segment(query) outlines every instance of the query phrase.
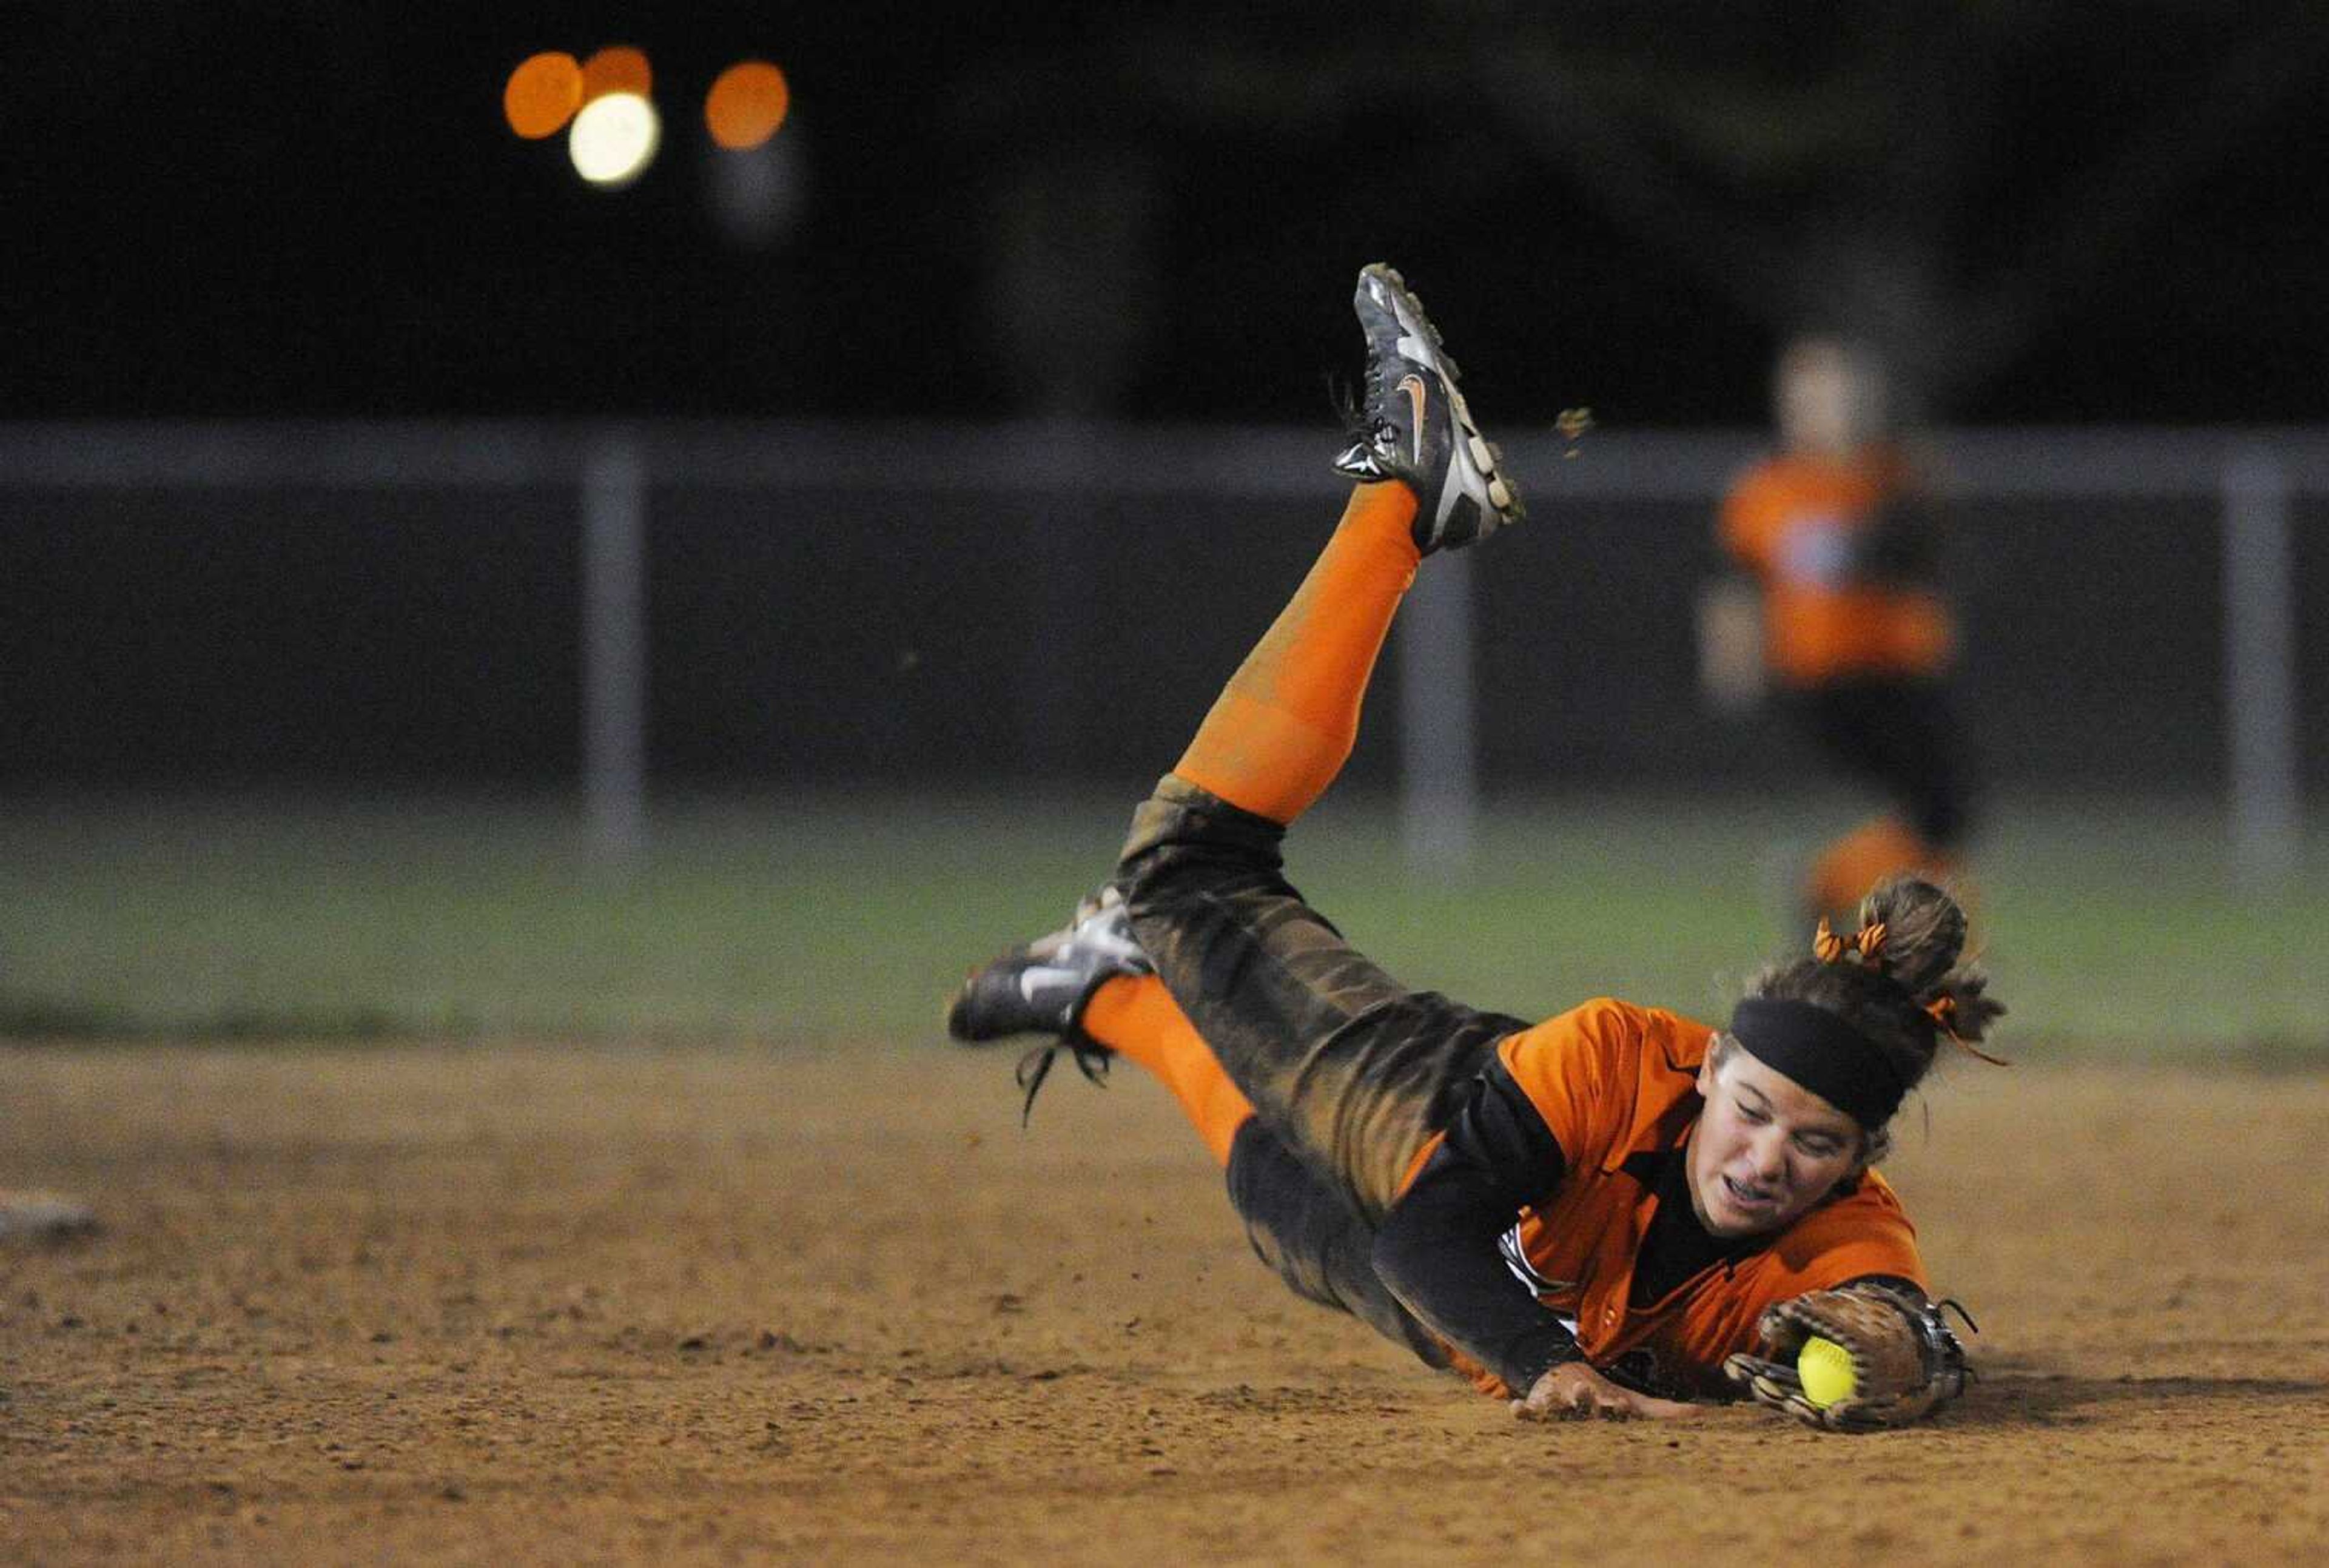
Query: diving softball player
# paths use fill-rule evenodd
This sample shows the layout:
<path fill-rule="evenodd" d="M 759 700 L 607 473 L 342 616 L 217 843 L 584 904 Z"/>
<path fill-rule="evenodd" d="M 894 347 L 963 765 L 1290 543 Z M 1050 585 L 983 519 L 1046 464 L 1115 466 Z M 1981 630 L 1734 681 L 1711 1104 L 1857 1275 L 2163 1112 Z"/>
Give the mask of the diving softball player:
<path fill-rule="evenodd" d="M 1327 789 L 1351 751 L 1365 687 L 1392 617 L 1424 554 L 1467 545 L 1521 516 L 1522 505 L 1474 424 L 1435 330 L 1394 270 L 1363 270 L 1354 301 L 1370 345 L 1364 431 L 1335 465 L 1359 483 L 1323 554 L 1135 819 L 1113 882 L 1064 930 L 1008 951 L 966 980 L 948 1018 L 957 1038 L 977 1043 L 1030 1031 L 1058 1035 L 1022 1061 L 1029 1099 L 1062 1048 L 1091 1076 L 1120 1053 L 1165 1082 L 1219 1163 L 1256 1250 L 1298 1294 L 1358 1316 L 1433 1365 L 1462 1374 L 1526 1416 L 1664 1416 L 1740 1388 L 1812 1423 L 1843 1429 L 1914 1420 L 1960 1390 L 1965 1360 L 1934 1305 L 1909 1220 L 1873 1165 L 1892 1115 L 1946 1039 L 1975 1042 L 2000 1012 L 1978 970 L 1960 964 L 1965 916 L 1938 886 L 1900 879 L 1874 890 L 1852 936 L 1819 930 L 1815 952 L 1762 974 L 1724 1028 L 1607 997 L 1535 1024 L 1406 989 L 1349 945 L 1282 877 L 1285 829 Z M 1792 1352 L 1810 1334 L 1838 1341 L 1852 1355 L 1857 1386 L 1831 1403 L 1813 1401 L 1795 1376 Z"/>

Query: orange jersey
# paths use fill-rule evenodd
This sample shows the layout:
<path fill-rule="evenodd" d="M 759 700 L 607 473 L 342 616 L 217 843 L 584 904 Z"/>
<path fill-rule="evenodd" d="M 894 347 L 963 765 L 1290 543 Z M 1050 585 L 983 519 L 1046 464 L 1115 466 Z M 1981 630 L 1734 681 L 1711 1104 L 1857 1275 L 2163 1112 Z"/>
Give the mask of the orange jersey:
<path fill-rule="evenodd" d="M 1506 1243 L 1508 1261 L 1547 1308 L 1575 1321 L 1579 1346 L 1591 1364 L 1607 1368 L 1636 1351 L 1649 1353 L 1660 1383 L 1702 1395 L 1728 1393 L 1720 1367 L 1727 1355 L 1756 1346 L 1755 1324 L 1766 1307 L 1870 1274 L 1892 1275 L 1929 1287 L 1908 1217 L 1889 1185 L 1873 1169 L 1746 1255 L 1708 1266 L 1659 1299 L 1637 1308 L 1629 1301 L 1636 1261 L 1657 1204 L 1655 1168 L 1684 1142 L 1702 1106 L 1694 1082 L 1714 1033 L 1708 1025 L 1603 997 L 1504 1039 L 1497 1054 L 1559 1143 L 1567 1168 L 1554 1194 L 1522 1214 Z M 1458 1354 L 1456 1364 L 1490 1393 L 1510 1392 Z M 1416 1157 L 1410 1181 L 1440 1140 L 1435 1137 Z"/>
<path fill-rule="evenodd" d="M 1749 470 L 1734 486 L 1721 510 L 1720 532 L 1723 546 L 1763 584 L 1767 659 L 1780 680 L 1805 686 L 1851 675 L 1931 675 L 1948 659 L 1954 638 L 1947 611 L 1934 594 L 1915 587 L 1870 581 L 1856 569 L 1859 549 L 1894 480 L 1894 469 L 1882 459 L 1844 460 L 1786 457 L 1768 459 Z"/>

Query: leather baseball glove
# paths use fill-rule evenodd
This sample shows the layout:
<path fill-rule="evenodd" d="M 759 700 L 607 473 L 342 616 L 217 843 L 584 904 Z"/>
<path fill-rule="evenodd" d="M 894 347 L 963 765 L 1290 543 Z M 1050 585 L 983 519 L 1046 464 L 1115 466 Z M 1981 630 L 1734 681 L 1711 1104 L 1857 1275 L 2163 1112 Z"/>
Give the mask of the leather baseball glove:
<path fill-rule="evenodd" d="M 1921 1419 L 1960 1393 L 1971 1374 L 1962 1346 L 1940 1316 L 1943 1305 L 1965 1313 L 1956 1302 L 1933 1303 L 1889 1286 L 1863 1282 L 1804 1295 L 1768 1308 L 1757 1324 L 1762 1355 L 1733 1354 L 1724 1363 L 1725 1374 L 1758 1402 L 1823 1431 L 1860 1431 L 1904 1426 Z M 1806 1396 L 1796 1363 L 1805 1340 L 1817 1336 L 1844 1347 L 1853 1373 L 1852 1391 L 1825 1406 Z"/>

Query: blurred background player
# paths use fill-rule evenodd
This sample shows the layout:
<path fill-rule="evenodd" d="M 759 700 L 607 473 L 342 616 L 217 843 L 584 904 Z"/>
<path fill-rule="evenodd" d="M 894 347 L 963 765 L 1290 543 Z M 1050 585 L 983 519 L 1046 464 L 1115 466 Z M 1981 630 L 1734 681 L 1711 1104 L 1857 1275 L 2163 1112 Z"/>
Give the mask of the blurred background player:
<path fill-rule="evenodd" d="M 1815 854 L 1796 891 L 1804 918 L 1844 921 L 1862 892 L 1883 875 L 1910 871 L 1954 881 L 1961 876 L 1973 787 L 1970 765 L 1947 685 L 1957 634 L 1937 581 L 1938 530 L 1925 477 L 1890 430 L 1883 373 L 1866 352 L 1834 339 L 1804 338 L 1787 347 L 1777 365 L 1774 403 L 1782 450 L 1741 474 L 1720 510 L 1720 543 L 1744 576 L 1714 586 L 1702 605 L 1702 672 L 1715 705 L 1735 713 L 1766 702 L 1853 779 L 1881 792 L 1882 809 Z"/>
<path fill-rule="evenodd" d="M 948 1018 L 950 1034 L 974 1044 L 1031 1032 L 1058 1035 L 1021 1063 L 1030 1095 L 1061 1048 L 1096 1077 L 1112 1054 L 1125 1054 L 1164 1082 L 1217 1161 L 1257 1252 L 1298 1295 L 1353 1313 L 1431 1365 L 1457 1370 L 1526 1417 L 1673 1415 L 1739 1383 L 1754 1397 L 1818 1424 L 1892 1424 L 1919 1417 L 1963 1386 L 1963 1355 L 1926 1297 L 1926 1273 L 1902 1206 L 1873 1168 L 1891 1117 L 1946 1039 L 1977 1040 L 1999 1012 L 1978 969 L 1961 964 L 1965 916 L 1938 887 L 1905 878 L 1876 889 L 1850 939 L 1820 927 L 1814 953 L 1765 970 L 1724 1029 L 1605 997 L 1536 1024 L 1406 988 L 1352 947 L 1284 879 L 1279 848 L 1287 827 L 1330 787 L 1352 751 L 1366 687 L 1391 623 L 1426 553 L 1467 545 L 1519 517 L 1522 506 L 1472 420 L 1436 331 L 1395 271 L 1363 270 L 1354 302 L 1369 342 L 1365 429 L 1335 466 L 1360 481 L 1323 553 L 1136 817 L 1112 883 L 1063 932 L 1011 949 L 966 980 Z M 1785 1350 L 1808 1330 L 1847 1343 L 1861 1374 L 1854 1400 L 1819 1407 L 1804 1400 Z"/>

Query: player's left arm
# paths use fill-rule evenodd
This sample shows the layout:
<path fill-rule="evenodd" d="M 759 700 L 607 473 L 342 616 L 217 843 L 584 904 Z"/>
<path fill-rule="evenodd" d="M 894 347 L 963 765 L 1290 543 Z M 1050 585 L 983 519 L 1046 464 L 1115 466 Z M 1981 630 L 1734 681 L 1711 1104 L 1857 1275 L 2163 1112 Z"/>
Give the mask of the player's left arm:
<path fill-rule="evenodd" d="M 1752 1352 L 1728 1357 L 1724 1372 L 1748 1396 L 1808 1424 L 1828 1431 L 1861 1431 L 1905 1425 L 1924 1419 L 1958 1396 L 1971 1374 L 1965 1351 L 1931 1293 L 1911 1223 L 1886 1183 L 1871 1171 L 1847 1195 L 1806 1215 L 1776 1243 L 1774 1261 L 1784 1266 L 1756 1320 L 1759 1343 Z M 1825 1339 L 1839 1346 L 1851 1374 L 1847 1388 L 1806 1388 L 1797 1361 L 1807 1340 Z"/>

